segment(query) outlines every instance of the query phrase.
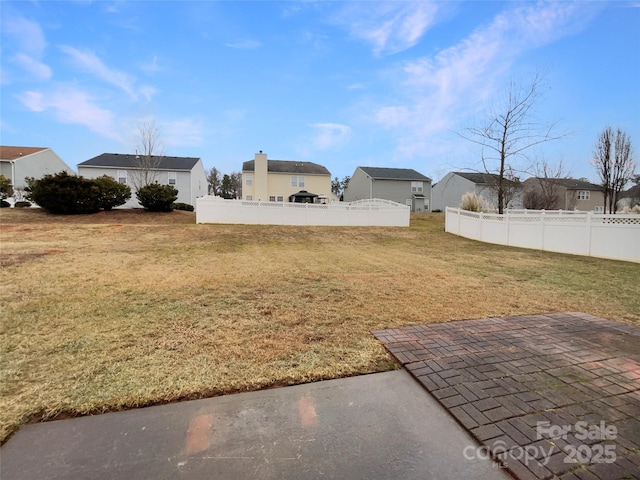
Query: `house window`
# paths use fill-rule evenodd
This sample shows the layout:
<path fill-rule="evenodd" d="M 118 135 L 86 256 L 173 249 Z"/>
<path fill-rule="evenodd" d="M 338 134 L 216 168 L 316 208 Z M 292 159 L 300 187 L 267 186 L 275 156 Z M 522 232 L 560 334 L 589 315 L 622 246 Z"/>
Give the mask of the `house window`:
<path fill-rule="evenodd" d="M 278 202 L 282 202 L 284 201 L 283 196 L 277 196 L 277 200 Z"/>
<path fill-rule="evenodd" d="M 305 185 L 305 181 L 304 176 L 291 176 L 291 187 L 304 187 Z"/>
<path fill-rule="evenodd" d="M 412 200 L 410 199 L 406 199 L 405 204 L 410 207 L 412 206 Z"/>
<path fill-rule="evenodd" d="M 595 206 L 594 209 L 594 213 L 600 213 L 600 214 L 604 213 L 604 207 L 602 206 Z"/>
<path fill-rule="evenodd" d="M 252 201 L 253 199 L 252 195 L 247 195 L 246 198 L 247 201 Z"/>
<path fill-rule="evenodd" d="M 168 185 L 176 187 L 177 176 L 177 173 L 175 172 L 168 172 Z"/>
<path fill-rule="evenodd" d="M 274 196 L 270 196 L 269 199 L 270 202 L 274 202 L 276 201 L 276 197 Z"/>
<path fill-rule="evenodd" d="M 118 183 L 125 184 L 127 184 L 127 171 L 123 171 L 119 170 L 117 172 L 117 179 Z"/>
<path fill-rule="evenodd" d="M 412 181 L 411 184 L 411 189 L 412 193 L 422 193 L 423 191 L 423 182 Z"/>
<path fill-rule="evenodd" d="M 586 190 L 581 190 L 577 192 L 577 199 L 580 200 L 589 200 L 590 198 L 590 191 Z"/>
<path fill-rule="evenodd" d="M 244 175 L 245 179 L 245 185 L 248 186 L 252 186 L 253 180 L 253 174 L 246 174 Z"/>

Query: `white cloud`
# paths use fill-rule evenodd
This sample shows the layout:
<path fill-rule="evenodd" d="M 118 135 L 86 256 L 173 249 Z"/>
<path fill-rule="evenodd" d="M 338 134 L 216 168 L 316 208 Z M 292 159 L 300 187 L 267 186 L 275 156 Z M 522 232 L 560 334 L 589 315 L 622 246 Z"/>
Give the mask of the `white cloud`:
<path fill-rule="evenodd" d="M 19 96 L 19 100 L 30 110 L 34 112 L 41 112 L 52 110 L 57 120 L 64 123 L 81 125 L 104 137 L 118 140 L 122 139 L 116 128 L 115 116 L 111 111 L 103 109 L 96 105 L 93 98 L 87 93 L 72 87 L 62 87 L 50 93 L 44 93 L 36 91 L 29 91 Z"/>
<path fill-rule="evenodd" d="M 438 7 L 437 2 L 424 1 L 414 2 L 357 2 L 342 9 L 338 15 L 334 17 L 334 22 L 347 28 L 352 36 L 372 44 L 375 55 L 398 53 L 414 46 L 433 23 Z"/>
<path fill-rule="evenodd" d="M 135 81 L 135 77 L 121 71 L 107 67 L 95 54 L 87 51 L 81 51 L 73 47 L 67 46 L 60 46 L 61 51 L 68 55 L 78 67 L 86 72 L 94 75 L 103 81 L 119 88 L 125 92 L 133 99 L 137 99 L 138 94 L 134 87 Z"/>
<path fill-rule="evenodd" d="M 161 128 L 164 139 L 164 143 L 168 146 L 178 147 L 181 146 L 198 146 L 203 143 L 204 131 L 201 121 L 196 119 L 188 118 L 177 120 L 162 123 Z"/>
<path fill-rule="evenodd" d="M 324 150 L 339 147 L 345 144 L 349 139 L 351 135 L 351 127 L 345 125 L 334 123 L 319 123 L 311 125 L 315 130 L 312 142 L 317 149 Z"/>
<path fill-rule="evenodd" d="M 262 43 L 258 41 L 254 40 L 245 39 L 237 42 L 230 43 L 226 43 L 225 46 L 236 49 L 255 49 L 261 47 Z"/>
<path fill-rule="evenodd" d="M 18 52 L 7 58 L 22 69 L 22 73 L 18 74 L 14 73 L 3 73 L 3 83 L 10 83 L 10 79 L 24 79 L 26 73 L 37 80 L 48 80 L 52 77 L 52 72 L 50 67 L 42 61 L 43 56 L 47 45 L 43 31 L 41 27 L 37 22 L 29 20 L 23 17 L 7 14 L 2 16 L 2 23 L 1 28 L 3 36 L 4 49 Z"/>
<path fill-rule="evenodd" d="M 37 22 L 29 20 L 21 16 L 3 15 L 2 28 L 3 34 L 10 36 L 18 45 L 17 50 L 25 51 L 33 56 L 40 57 L 47 46 L 44 34 L 41 27 Z"/>
<path fill-rule="evenodd" d="M 108 68 L 95 54 L 85 51 L 81 51 L 73 47 L 63 45 L 59 47 L 61 51 L 69 56 L 79 68 L 98 77 L 108 83 L 118 87 L 133 96 L 135 96 L 133 89 L 134 77 L 120 71 Z"/>
<path fill-rule="evenodd" d="M 36 60 L 28 55 L 23 53 L 20 53 L 13 57 L 13 61 L 35 77 L 40 80 L 46 80 L 50 79 L 52 75 L 52 71 L 50 67 L 42 62 Z"/>
<path fill-rule="evenodd" d="M 151 61 L 140 66 L 141 70 L 142 70 L 149 73 L 154 73 L 158 72 L 162 70 L 161 66 L 158 63 L 158 59 L 157 55 L 154 55 L 152 60 Z"/>
<path fill-rule="evenodd" d="M 424 57 L 405 63 L 400 72 L 400 101 L 375 108 L 372 114 L 373 121 L 391 130 L 397 130 L 400 145 L 397 150 L 401 155 L 415 155 L 432 148 L 429 138 L 449 131 L 463 119 L 467 118 L 486 104 L 496 93 L 496 85 L 503 82 L 514 62 L 527 51 L 546 45 L 581 28 L 594 11 L 581 3 L 558 2 L 519 6 L 495 16 L 492 22 L 477 29 L 461 42 L 443 50 L 433 57 Z"/>

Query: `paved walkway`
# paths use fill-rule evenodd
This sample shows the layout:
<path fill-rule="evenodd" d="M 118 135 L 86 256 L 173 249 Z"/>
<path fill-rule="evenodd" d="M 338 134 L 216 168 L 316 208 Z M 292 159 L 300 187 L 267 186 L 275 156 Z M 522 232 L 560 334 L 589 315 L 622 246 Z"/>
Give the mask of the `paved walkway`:
<path fill-rule="evenodd" d="M 509 476 L 484 456 L 465 456 L 463 452 L 477 450 L 478 444 L 405 370 L 383 373 L 178 403 L 114 413 L 28 425 L 19 430 L 1 449 L 0 476 L 1 480 L 94 479 L 229 479 L 239 480 L 268 479 L 320 479 L 379 480 L 442 479 L 507 480 Z"/>
<path fill-rule="evenodd" d="M 479 442 L 515 476 L 521 480 L 559 478 L 563 480 L 579 480 L 640 479 L 640 328 L 614 322 L 580 313 L 557 314 L 469 320 L 377 331 L 373 333 L 396 358 Z"/>

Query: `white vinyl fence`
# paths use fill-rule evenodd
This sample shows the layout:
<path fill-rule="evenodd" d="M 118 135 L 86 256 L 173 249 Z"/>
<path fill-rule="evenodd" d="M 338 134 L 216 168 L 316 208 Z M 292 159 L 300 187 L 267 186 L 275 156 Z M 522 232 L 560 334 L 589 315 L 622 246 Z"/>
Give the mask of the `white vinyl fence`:
<path fill-rule="evenodd" d="M 196 223 L 252 224 L 293 225 L 322 226 L 392 226 L 409 227 L 411 207 L 386 200 L 378 199 L 369 199 L 352 202 L 333 202 L 329 204 L 296 203 L 286 202 L 266 202 L 235 200 L 227 200 L 213 196 L 207 196 L 196 199 Z"/>
<path fill-rule="evenodd" d="M 640 263 L 640 214 L 596 214 L 584 212 L 549 211 L 507 211 L 502 215 L 497 214 L 472 212 L 455 208 L 446 207 L 445 230 L 450 233 L 489 243 L 564 253 L 636 262 Z"/>

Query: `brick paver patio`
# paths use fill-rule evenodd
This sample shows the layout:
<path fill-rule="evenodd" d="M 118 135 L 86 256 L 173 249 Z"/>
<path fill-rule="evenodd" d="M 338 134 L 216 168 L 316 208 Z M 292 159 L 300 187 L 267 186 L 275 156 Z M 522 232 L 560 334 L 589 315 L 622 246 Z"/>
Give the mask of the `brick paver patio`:
<path fill-rule="evenodd" d="M 480 455 L 489 453 L 520 480 L 558 478 L 564 480 L 640 479 L 640 328 L 580 313 L 553 314 L 481 319 L 382 330 L 373 332 L 388 350 L 484 447 L 468 449 L 460 455 Z"/>

